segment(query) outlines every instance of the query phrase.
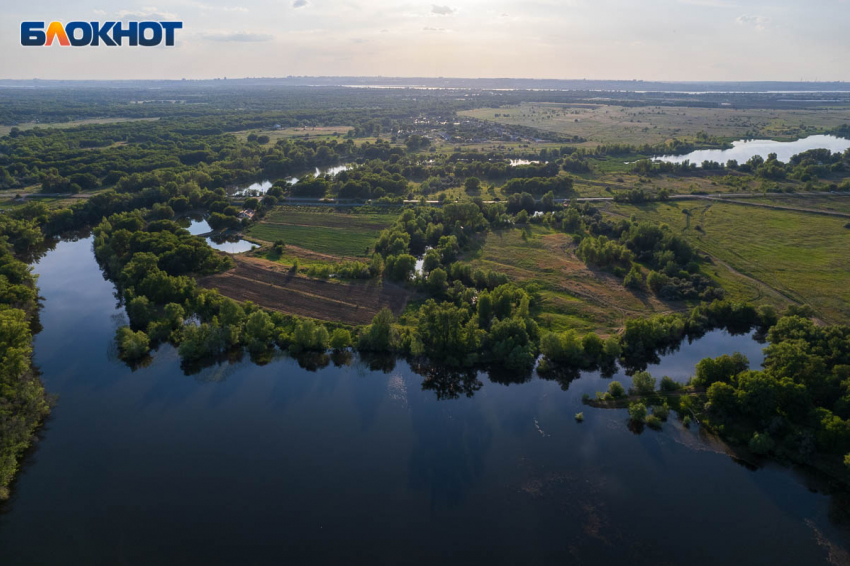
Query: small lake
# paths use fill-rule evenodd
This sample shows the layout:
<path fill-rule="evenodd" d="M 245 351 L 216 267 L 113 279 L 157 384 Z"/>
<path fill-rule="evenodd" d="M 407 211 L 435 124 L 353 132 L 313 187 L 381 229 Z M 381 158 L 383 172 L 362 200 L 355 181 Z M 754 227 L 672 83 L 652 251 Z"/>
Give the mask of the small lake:
<path fill-rule="evenodd" d="M 509 161 L 511 166 L 515 166 L 535 164 L 539 164 L 541 162 L 536 160 L 518 159 L 510 159 Z"/>
<path fill-rule="evenodd" d="M 211 236 L 206 238 L 208 244 L 213 248 L 220 251 L 232 254 L 236 254 L 246 252 L 258 246 L 258 245 L 243 239 L 237 236 L 222 235 Z"/>
<path fill-rule="evenodd" d="M 203 215 L 192 215 L 192 216 L 181 218 L 176 221 L 178 225 L 186 229 L 190 234 L 195 235 L 207 234 L 213 231 L 212 229 Z"/>
<path fill-rule="evenodd" d="M 326 564 L 358 562 L 368 564 L 685 564 L 692 566 L 727 564 L 827 565 L 835 547 L 850 548 L 846 519 L 847 501 L 818 492 L 815 484 L 793 470 L 771 462 L 757 469 L 736 463 L 717 443 L 671 418 L 660 431 L 630 432 L 626 410 L 597 410 L 582 405 L 581 396 L 606 389 L 611 380 L 589 371 L 572 381 L 488 377 L 485 373 L 432 373 L 426 379 L 404 360 L 326 357 L 297 360 L 282 354 L 263 366 L 243 359 L 186 375 L 172 346 L 161 346 L 148 366 L 133 370 L 117 359 L 113 338 L 127 317 L 93 257 L 91 238 L 61 242 L 34 266 L 45 305 L 40 318 L 44 328 L 35 338 L 35 359 L 49 393 L 58 397 L 55 409 L 13 489 L 13 498 L 0 508 L 0 553 L 3 565 L 229 564 Z M 741 350 L 756 368 L 762 360 L 761 346 L 749 336 L 716 331 L 665 356 L 649 371 L 685 381 L 700 358 Z M 614 376 L 628 387 L 628 376 Z M 584 423 L 573 420 L 583 410 Z"/>
<path fill-rule="evenodd" d="M 244 187 L 236 187 L 231 194 L 240 196 L 245 195 L 254 195 L 265 194 L 273 185 L 275 181 L 269 180 L 265 180 L 256 182 Z M 341 172 L 351 168 L 353 164 L 343 164 L 339 165 L 319 168 L 315 168 L 314 176 L 327 175 L 334 176 Z M 293 176 L 286 178 L 286 182 L 293 186 L 300 178 Z"/>
<path fill-rule="evenodd" d="M 850 147 L 850 139 L 841 138 L 829 135 L 813 135 L 802 139 L 790 142 L 783 142 L 771 140 L 739 140 L 732 143 L 733 147 L 729 149 L 717 149 L 697 150 L 687 154 L 681 155 L 655 157 L 653 160 L 674 163 L 681 163 L 688 161 L 701 166 L 702 162 L 707 160 L 724 164 L 730 160 L 736 160 L 740 165 L 757 155 L 766 159 L 770 153 L 776 153 L 778 161 L 787 162 L 795 155 L 813 149 L 828 149 L 833 152 L 843 152 Z"/>

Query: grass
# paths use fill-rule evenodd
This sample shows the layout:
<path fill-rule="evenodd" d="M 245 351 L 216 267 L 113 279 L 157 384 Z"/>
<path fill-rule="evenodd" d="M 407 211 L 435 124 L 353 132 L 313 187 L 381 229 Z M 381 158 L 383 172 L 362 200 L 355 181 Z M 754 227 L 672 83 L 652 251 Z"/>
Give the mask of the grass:
<path fill-rule="evenodd" d="M 131 121 L 152 121 L 160 118 L 101 118 L 76 120 L 64 122 L 46 123 L 32 122 L 22 123 L 15 126 L 4 125 L 0 125 L 0 137 L 8 135 L 12 128 L 16 127 L 20 130 L 28 130 L 36 127 L 43 128 L 58 128 L 62 129 L 95 124 L 104 124 L 117 123 Z"/>
<path fill-rule="evenodd" d="M 621 279 L 610 274 L 590 269 L 574 255 L 571 236 L 540 226 L 533 226 L 523 230 L 517 228 L 489 233 L 478 250 L 466 258 L 473 266 L 505 273 L 514 281 L 526 286 L 534 285 L 538 288 L 542 305 L 536 317 L 543 330 L 560 331 L 573 328 L 581 332 L 595 331 L 603 335 L 614 333 L 622 326 L 625 317 L 643 316 L 672 309 L 647 294 L 635 294 L 623 287 Z"/>
<path fill-rule="evenodd" d="M 246 130 L 233 133 L 242 141 L 246 141 L 249 134 L 264 135 L 270 137 L 270 143 L 273 143 L 279 139 L 287 139 L 292 138 L 318 140 L 338 138 L 342 138 L 351 128 L 350 126 L 319 126 L 315 127 L 299 127 L 275 129 L 268 130 L 264 129 Z"/>
<path fill-rule="evenodd" d="M 526 103 L 517 106 L 498 108 L 483 108 L 460 112 L 458 114 L 511 125 L 520 125 L 585 138 L 589 146 L 600 143 L 657 144 L 672 138 L 693 139 L 700 130 L 722 139 L 737 139 L 748 133 L 771 139 L 793 139 L 836 127 L 850 120 L 850 107 L 807 109 L 752 109 L 643 106 L 631 108 L 621 106 L 586 104 Z"/>
<path fill-rule="evenodd" d="M 394 214 L 351 214 L 294 210 L 287 207 L 282 207 L 271 212 L 259 223 L 251 227 L 247 232 L 248 236 L 271 243 L 281 239 L 288 245 L 293 245 L 315 252 L 339 258 L 346 257 L 366 257 L 370 256 L 379 233 L 396 219 Z"/>
<path fill-rule="evenodd" d="M 725 287 L 731 299 L 784 306 L 791 301 L 809 304 L 824 321 L 832 323 L 850 323 L 850 265 L 847 260 L 850 246 L 850 230 L 844 227 L 848 219 L 803 213 L 745 206 L 728 203 L 709 203 L 689 201 L 637 206 L 611 204 L 608 209 L 618 214 L 667 223 L 674 230 L 681 233 L 700 250 L 710 255 L 715 262 L 707 272 Z M 684 214 L 682 209 L 689 209 L 691 216 Z M 806 206 L 802 198 L 799 206 Z"/>

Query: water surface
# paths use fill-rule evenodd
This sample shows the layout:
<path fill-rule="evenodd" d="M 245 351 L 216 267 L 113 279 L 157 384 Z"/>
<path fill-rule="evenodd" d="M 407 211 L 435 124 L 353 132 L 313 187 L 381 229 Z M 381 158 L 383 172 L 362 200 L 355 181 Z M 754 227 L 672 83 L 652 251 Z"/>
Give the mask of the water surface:
<path fill-rule="evenodd" d="M 261 181 L 252 183 L 246 186 L 234 188 L 232 194 L 237 195 L 258 195 L 265 194 L 273 185 L 275 181 L 269 180 L 263 180 Z M 343 171 L 351 168 L 352 164 L 344 164 L 340 165 L 323 167 L 315 167 L 314 176 L 327 175 L 334 176 Z M 299 181 L 299 177 L 292 176 L 285 179 L 288 184 L 293 185 Z"/>
<path fill-rule="evenodd" d="M 782 142 L 771 140 L 739 140 L 732 143 L 733 147 L 729 149 L 720 149 L 697 150 L 684 155 L 662 156 L 653 159 L 673 163 L 682 163 L 686 161 L 700 165 L 707 160 L 724 164 L 730 160 L 736 160 L 739 164 L 743 164 L 754 156 L 758 155 L 765 159 L 771 153 L 776 153 L 778 161 L 787 162 L 795 155 L 813 149 L 825 148 L 833 152 L 843 152 L 850 147 L 850 139 L 841 138 L 829 135 L 814 135 L 791 142 Z"/>
<path fill-rule="evenodd" d="M 208 244 L 213 248 L 217 250 L 232 254 L 236 254 L 246 252 L 259 246 L 238 236 L 224 234 L 207 237 L 206 239 Z"/>
<path fill-rule="evenodd" d="M 261 367 L 245 360 L 185 375 L 173 347 L 160 347 L 149 366 L 132 370 L 116 359 L 112 340 L 116 327 L 127 322 L 112 285 L 101 276 L 88 240 L 61 243 L 36 265 L 44 306 L 34 352 L 48 390 L 59 397 L 53 414 L 0 516 L 0 555 L 5 565 L 222 564 L 552 564 L 827 564 L 827 541 L 847 548 L 846 532 L 829 520 L 839 506 L 835 499 L 815 491 L 795 472 L 771 463 L 757 470 L 740 465 L 694 430 L 685 430 L 671 418 L 662 432 L 631 433 L 625 410 L 596 410 L 581 405 L 581 394 L 606 389 L 610 381 L 591 371 L 572 382 L 534 378 L 507 385 L 480 375 L 433 374 L 425 381 L 407 363 L 382 360 L 295 360 L 284 355 Z M 748 336 L 731 336 L 718 330 L 664 358 L 649 371 L 685 381 L 701 357 L 740 350 L 758 366 L 762 348 Z M 573 420 L 579 410 L 585 412 L 584 424 Z"/>

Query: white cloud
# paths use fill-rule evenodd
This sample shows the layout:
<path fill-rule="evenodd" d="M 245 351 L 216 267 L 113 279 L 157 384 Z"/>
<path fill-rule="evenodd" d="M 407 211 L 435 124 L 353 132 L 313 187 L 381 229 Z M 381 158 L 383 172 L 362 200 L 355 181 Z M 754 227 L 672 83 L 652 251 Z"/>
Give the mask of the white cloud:
<path fill-rule="evenodd" d="M 107 12 L 105 10 L 95 9 L 94 8 L 93 13 L 96 15 L 102 16 L 106 15 Z"/>
<path fill-rule="evenodd" d="M 769 17 L 758 15 L 751 15 L 745 14 L 737 17 L 735 21 L 739 25 L 749 26 L 752 27 L 758 31 L 762 31 L 766 28 L 770 21 Z"/>
<path fill-rule="evenodd" d="M 294 8 L 298 8 L 305 7 L 309 4 L 308 0 L 294 0 L 292 4 L 293 9 Z"/>
<path fill-rule="evenodd" d="M 237 32 L 208 32 L 201 35 L 204 39 L 223 42 L 242 42 L 249 43 L 270 41 L 274 39 L 274 36 L 266 34 L 243 31 Z"/>
<path fill-rule="evenodd" d="M 144 7 L 137 11 L 129 10 L 122 10 L 118 12 L 118 19 L 138 19 L 161 20 L 177 20 L 178 16 L 173 13 L 159 10 L 155 7 Z"/>
<path fill-rule="evenodd" d="M 439 15 L 450 15 L 456 12 L 456 10 L 446 5 L 440 6 L 441 5 L 432 4 L 431 13 Z"/>

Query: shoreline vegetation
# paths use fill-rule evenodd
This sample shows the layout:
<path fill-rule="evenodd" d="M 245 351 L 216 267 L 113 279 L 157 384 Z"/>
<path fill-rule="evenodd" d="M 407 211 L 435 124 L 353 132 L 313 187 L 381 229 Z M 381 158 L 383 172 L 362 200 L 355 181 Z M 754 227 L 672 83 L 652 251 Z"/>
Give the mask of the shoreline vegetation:
<path fill-rule="evenodd" d="M 840 305 L 815 311 L 794 293 L 762 292 L 776 281 L 752 283 L 716 257 L 701 219 L 721 208 L 708 201 L 698 216 L 685 207 L 670 222 L 658 219 L 673 195 L 824 191 L 850 195 L 850 151 L 810 150 L 781 163 L 774 155 L 738 163 L 671 164 L 650 161 L 651 155 L 724 146 L 723 136 L 705 131 L 652 143 L 588 142 L 584 135 L 458 117 L 494 98 L 487 95 L 475 103 L 428 92 L 417 102 L 388 93 L 328 93 L 321 99 L 298 98 L 300 110 L 277 111 L 269 93 L 258 93 L 258 111 L 234 112 L 227 94 L 211 102 L 218 110 L 187 105 L 164 108 L 165 118 L 57 128 L 12 129 L 0 141 L 0 190 L 79 196 L 73 203 L 13 201 L 0 217 L 0 316 L 2 320 L 0 391 L 0 498 L 6 497 L 19 460 L 50 408 L 32 362 L 32 334 L 38 330 L 37 287 L 25 260 L 49 239 L 77 230 L 92 229 L 95 258 L 116 289 L 130 320 L 115 336 L 121 359 L 134 368 L 146 366 L 160 343 L 175 345 L 187 374 L 246 350 L 257 364 L 270 361 L 279 349 L 296 356 L 394 355 L 408 359 L 429 387 L 429 375 L 444 372 L 472 375 L 481 368 L 503 382 L 522 381 L 536 374 L 566 386 L 583 371 L 595 369 L 610 377 L 620 365 L 636 382 L 631 396 L 618 383 L 588 406 L 629 408 L 632 422 L 659 429 L 671 410 L 759 453 L 808 462 L 825 462 L 848 482 L 844 459 L 850 449 L 850 330 L 834 322 L 850 315 Z M 662 380 L 659 394 L 645 368 L 686 339 L 720 328 L 735 332 L 755 330 L 769 342 L 763 370 L 751 370 L 735 355 L 700 362 L 689 385 Z M 263 246 L 235 260 L 174 222 L 190 211 L 203 214 L 213 231 L 258 239 Z M 334 175 L 303 175 L 297 182 L 277 181 L 263 194 L 234 197 L 225 189 L 248 179 L 279 179 L 343 162 L 352 166 Z M 829 224 L 834 244 L 817 257 L 826 265 L 839 260 L 847 229 Z M 318 203 L 327 196 L 364 203 L 345 212 Z M 836 269 L 820 287 L 837 294 L 848 274 Z M 569 201 L 580 196 L 611 197 L 610 208 Z M 313 126 L 339 126 L 340 131 L 299 138 Z M 349 97 L 369 104 L 368 111 L 341 103 Z M 812 285 L 812 272 L 792 280 L 793 285 Z M 831 128 L 836 135 L 850 135 L 845 125 Z M 333 308 L 340 314 L 332 320 L 319 316 Z M 235 290 L 251 288 L 251 301 Z M 563 111 L 557 118 L 575 124 Z M 297 298 L 300 310 L 286 307 Z"/>

